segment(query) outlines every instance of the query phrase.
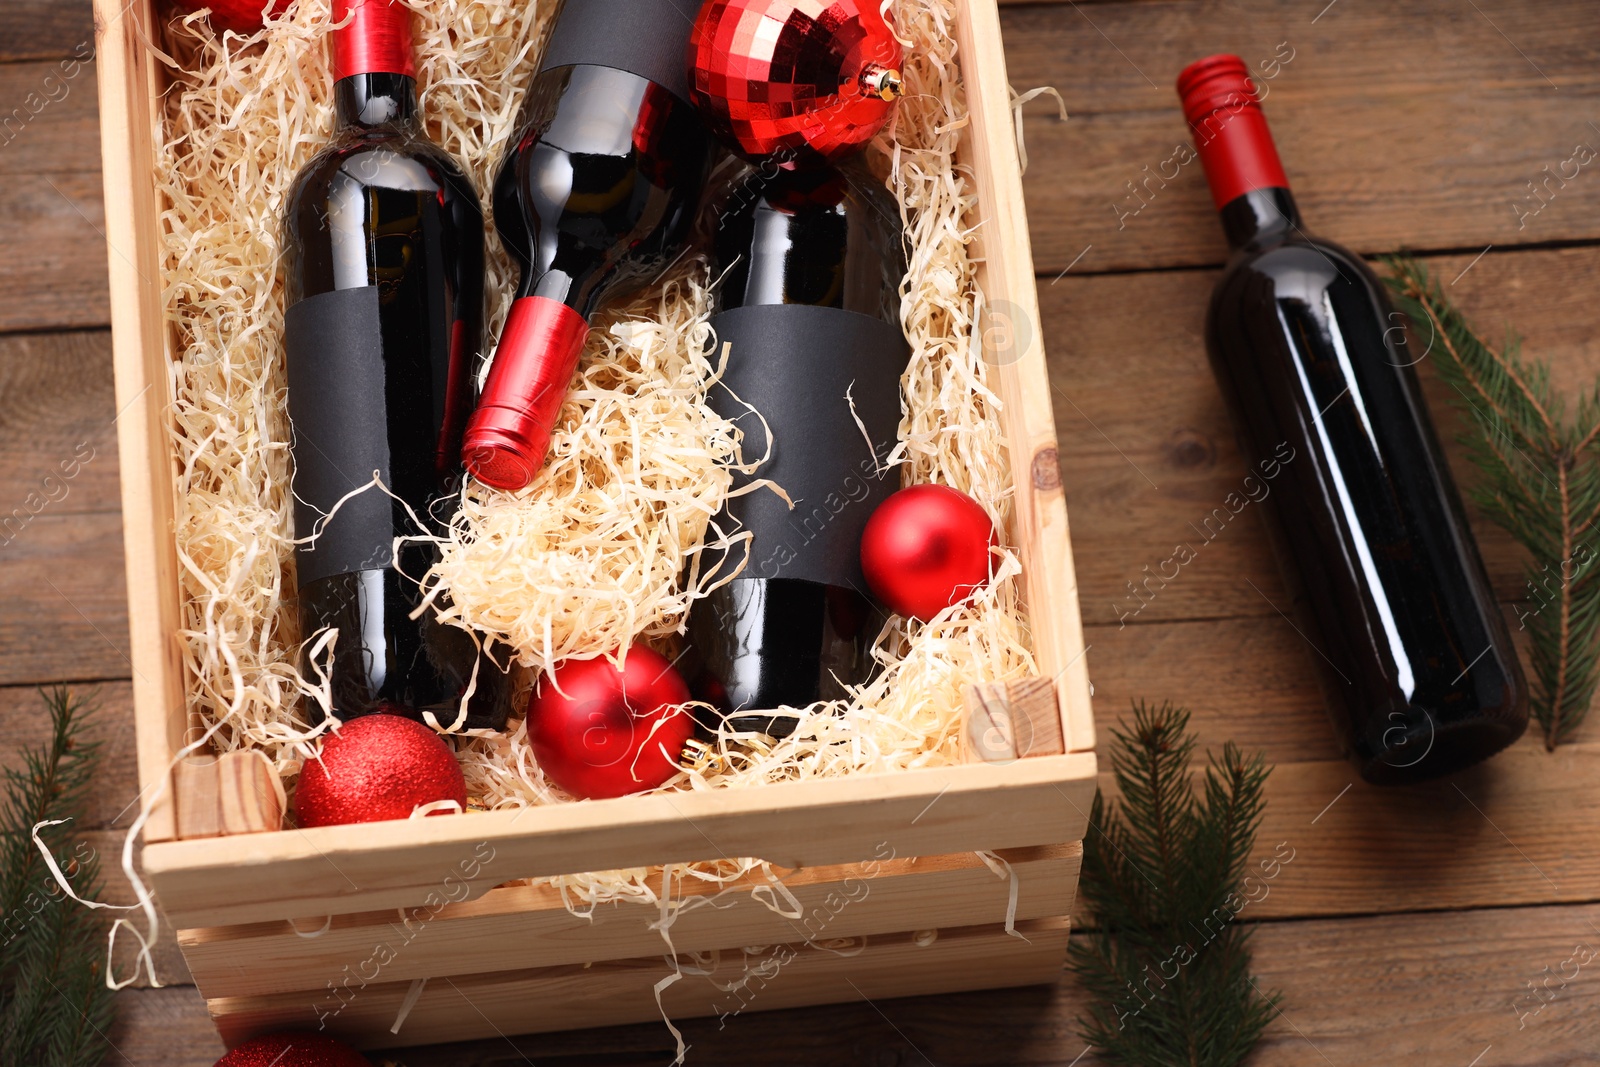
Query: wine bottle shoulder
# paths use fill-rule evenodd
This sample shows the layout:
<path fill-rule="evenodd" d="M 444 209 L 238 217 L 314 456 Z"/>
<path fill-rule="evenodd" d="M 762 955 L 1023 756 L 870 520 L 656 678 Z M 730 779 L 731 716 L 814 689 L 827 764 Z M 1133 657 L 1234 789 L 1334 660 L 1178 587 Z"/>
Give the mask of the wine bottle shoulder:
<path fill-rule="evenodd" d="M 357 131 L 337 138 L 314 156 L 299 173 L 290 189 L 290 223 L 297 221 L 295 208 L 329 197 L 335 189 L 380 188 L 400 191 L 443 192 L 447 198 L 458 198 L 473 206 L 478 206 L 478 195 L 469 176 L 452 155 L 424 137 L 378 134 L 369 131 Z"/>
<path fill-rule="evenodd" d="M 717 298 L 718 312 L 756 305 L 797 304 L 855 312 L 898 325 L 900 314 L 900 290 L 906 271 L 903 234 L 897 205 L 881 182 L 863 168 L 797 175 L 734 167 L 724 172 L 705 197 L 699 228 L 721 275 Z"/>

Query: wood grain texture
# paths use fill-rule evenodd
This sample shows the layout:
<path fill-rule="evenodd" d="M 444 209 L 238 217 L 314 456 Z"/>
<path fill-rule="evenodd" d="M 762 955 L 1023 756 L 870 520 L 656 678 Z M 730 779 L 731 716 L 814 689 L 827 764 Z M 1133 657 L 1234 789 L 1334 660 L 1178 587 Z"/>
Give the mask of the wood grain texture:
<path fill-rule="evenodd" d="M 236 1041 L 258 1033 L 325 1024 L 328 1032 L 366 1048 L 382 1048 L 490 1031 L 505 1034 L 564 1029 L 605 1020 L 637 1022 L 666 1015 L 682 1019 L 716 1015 L 720 1020 L 801 1005 L 868 1000 L 976 988 L 1028 985 L 1050 981 L 1059 973 L 1069 931 L 1064 918 L 1018 922 L 1015 937 L 995 926 L 883 936 L 832 949 L 807 945 L 759 947 L 750 965 L 768 968 L 735 993 L 727 986 L 748 979 L 746 953 L 737 951 L 699 964 L 710 974 L 690 974 L 660 989 L 659 1005 L 654 987 L 675 970 L 665 959 L 598 962 L 590 966 L 546 968 L 432 981 L 424 985 L 401 1026 L 395 1023 L 413 983 L 370 983 L 342 999 L 331 993 L 314 999 L 303 993 L 210 1000 L 207 1005 L 225 1040 Z"/>
<path fill-rule="evenodd" d="M 110 323 L 106 289 L 104 214 L 100 191 L 101 177 L 98 172 L 73 172 L 7 175 L 0 183 L 0 217 L 8 221 L 7 254 L 0 262 L 0 289 L 8 298 L 0 304 L 0 331 L 95 328 Z"/>
<path fill-rule="evenodd" d="M 128 656 L 127 602 L 123 583 L 121 521 L 117 514 L 57 515 L 45 511 L 32 518 L 22 533 L 0 549 L 0 636 L 0 685 L 33 685 L 57 679 L 95 680 L 128 678 L 133 670 Z"/>
<path fill-rule="evenodd" d="M 380 965 L 384 982 L 476 974 L 532 965 L 557 966 L 653 956 L 667 949 L 656 907 L 616 901 L 583 918 L 569 912 L 559 891 L 546 885 L 498 887 L 477 900 L 426 908 L 337 917 L 328 922 L 278 923 L 182 931 L 180 937 L 194 980 L 208 999 L 302 990 L 322 994 L 327 984 Z M 741 946 L 783 943 L 800 938 L 822 942 L 903 930 L 909 922 L 921 928 L 1004 923 L 1007 913 L 1010 883 L 971 853 L 784 872 L 784 884 L 793 898 L 776 896 L 765 878 L 750 878 L 724 892 L 690 883 L 679 888 L 684 900 L 669 930 L 672 947 L 681 952 L 733 951 Z M 1069 912 L 1081 854 L 1081 844 L 1008 851 L 1001 855 L 1019 880 L 1015 919 L 1037 919 Z"/>
<path fill-rule="evenodd" d="M 58 59 L 0 64 L 0 217 L 7 220 L 6 246 L 16 252 L 0 258 L 0 289 L 8 298 L 0 304 L 0 331 L 103 327 L 110 321 L 106 295 L 105 218 L 102 206 L 97 111 L 97 81 L 90 38 L 80 37 Z M 0 22 L 0 54 L 13 42 L 32 39 L 32 30 L 8 33 Z M 50 26 L 44 26 L 40 49 L 52 51 Z M 8 0 L 0 20 L 19 18 Z M 23 6 L 39 7 L 36 0 L 28 0 Z"/>
<path fill-rule="evenodd" d="M 140 623 L 130 635 L 128 660 L 133 677 L 141 786 L 151 790 L 152 807 L 144 829 L 145 842 L 167 841 L 176 834 L 169 791 L 165 789 L 173 755 L 182 748 L 188 725 L 180 652 L 174 637 L 181 623 L 174 525 L 173 458 L 168 444 L 170 333 L 162 308 L 160 235 L 153 178 L 155 115 L 164 84 L 159 62 L 145 43 L 146 28 L 155 24 L 151 0 L 96 0 L 97 62 L 100 96 L 103 193 L 108 209 L 107 248 L 110 308 L 114 317 L 113 358 L 124 517 L 125 590 Z"/>
<path fill-rule="evenodd" d="M 1528 5 L 1427 0 L 1401 5 L 1339 3 L 1313 22 L 1320 5 L 1290 0 L 1140 0 L 1093 6 L 1026 5 L 1005 8 L 1003 20 L 1012 83 L 1020 89 L 1051 84 L 1063 94 L 1072 118 L 1063 124 L 1044 100 L 1029 107 L 1027 190 L 1038 270 L 1052 277 L 1093 244 L 1074 271 L 1095 271 L 1221 263 L 1226 251 L 1198 163 L 1167 163 L 1189 139 L 1173 86 L 1181 67 L 1214 51 L 1238 52 L 1253 68 L 1292 55 L 1267 82 L 1266 112 L 1308 227 L 1365 253 L 1405 247 L 1440 250 L 1600 237 L 1600 183 L 1586 166 L 1521 227 L 1512 205 L 1530 195 L 1527 185 L 1570 158 L 1580 142 L 1600 149 L 1600 134 L 1588 124 L 1600 113 L 1600 69 L 1595 66 L 1593 8 L 1583 0 Z M 1129 189 L 1157 174 L 1141 199 Z"/>
<path fill-rule="evenodd" d="M 759 789 L 664 793 L 454 817 L 325 827 L 195 841 L 165 841 L 148 846 L 143 856 L 166 911 L 184 928 L 354 913 L 393 907 L 435 906 L 445 877 L 468 883 L 474 896 L 511 879 L 726 857 L 758 856 L 790 869 L 870 860 L 886 845 L 898 856 L 935 855 L 1081 840 L 1094 783 L 1094 756 L 1075 753 L 1021 760 L 1003 767 L 978 764 L 770 784 Z"/>
<path fill-rule="evenodd" d="M 1058 449 L 1043 339 L 1036 330 L 1015 328 L 1039 320 L 1033 264 L 998 13 L 992 2 L 974 0 L 956 6 L 955 30 L 970 124 L 962 141 L 961 164 L 971 170 L 975 195 L 973 247 L 977 281 L 987 308 L 983 356 L 992 366 L 1002 404 L 1001 419 L 1013 472 L 1017 551 L 1023 567 L 1024 600 L 1039 668 L 1055 687 L 1066 750 L 1083 753 L 1094 748 L 1094 732 L 1068 515 L 1058 473 Z"/>
<path fill-rule="evenodd" d="M 120 507 L 109 333 L 85 332 L 0 336 L 0 556 L 11 538 L 27 535 L 24 527 L 34 514 L 68 515 L 89 512 L 117 512 Z M 29 494 L 36 494 L 37 513 L 29 506 Z"/>
<path fill-rule="evenodd" d="M 6 0 L 0 7 L 0 64 L 29 60 L 52 59 L 78 55 L 87 47 L 92 50 L 94 36 L 91 0 Z"/>
<path fill-rule="evenodd" d="M 1593 1062 L 1594 1017 L 1600 998 L 1591 963 L 1554 995 L 1537 1015 L 1526 1015 L 1527 982 L 1544 983 L 1546 966 L 1557 973 L 1580 943 L 1600 950 L 1600 906 L 1484 910 L 1443 914 L 1260 924 L 1255 931 L 1255 973 L 1262 988 L 1284 991 L 1283 1009 L 1250 1062 L 1261 1067 L 1368 1067 L 1393 1064 L 1465 1067 L 1492 1045 L 1479 1067 L 1562 1067 Z M 820 1062 L 895 1067 L 936 1062 L 941 1067 L 1086 1067 L 1105 1063 L 1077 1035 L 1076 1019 L 1086 1006 L 1075 980 L 1065 976 L 1053 985 L 921 998 L 851 1003 L 680 1023 L 694 1063 L 703 1067 L 812 1067 Z M 641 1025 L 419 1048 L 387 1053 L 404 1067 L 510 1067 L 536 1061 L 541 1067 L 657 1067 L 671 1061 L 672 1037 L 658 1021 Z M 200 1029 L 198 1022 L 164 1018 L 178 1036 Z M 140 1066 L 185 1061 L 139 1059 Z"/>

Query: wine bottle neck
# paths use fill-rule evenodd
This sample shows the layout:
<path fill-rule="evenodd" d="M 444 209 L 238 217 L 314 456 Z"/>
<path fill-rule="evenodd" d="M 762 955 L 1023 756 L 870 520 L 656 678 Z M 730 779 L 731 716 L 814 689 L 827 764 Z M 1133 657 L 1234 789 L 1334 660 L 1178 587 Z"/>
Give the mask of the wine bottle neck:
<path fill-rule="evenodd" d="M 1224 215 L 1224 226 L 1235 247 L 1271 232 L 1271 228 L 1299 225 L 1285 174 L 1247 67 L 1236 55 L 1216 55 L 1191 63 L 1179 76 L 1177 88 L 1217 209 Z"/>
<path fill-rule="evenodd" d="M 1220 216 L 1230 247 L 1236 250 L 1253 245 L 1271 244 L 1287 239 L 1301 228 L 1301 220 L 1291 192 L 1287 188 L 1274 187 L 1250 190 L 1221 207 Z"/>
<path fill-rule="evenodd" d="M 383 72 L 351 75 L 340 79 L 335 85 L 336 121 L 341 128 L 354 127 L 369 129 L 414 127 L 419 119 L 414 79 L 406 75 Z"/>

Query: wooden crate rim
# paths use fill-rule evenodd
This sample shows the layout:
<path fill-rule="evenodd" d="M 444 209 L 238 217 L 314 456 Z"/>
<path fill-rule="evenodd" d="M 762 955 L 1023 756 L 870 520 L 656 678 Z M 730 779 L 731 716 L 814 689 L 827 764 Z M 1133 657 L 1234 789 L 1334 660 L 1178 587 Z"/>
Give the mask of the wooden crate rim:
<path fill-rule="evenodd" d="M 339 833 L 333 830 L 256 835 L 253 847 L 223 840 L 192 848 L 173 841 L 176 830 L 171 790 L 160 789 L 189 728 L 184 673 L 175 635 L 181 623 L 175 541 L 167 367 L 178 356 L 161 301 L 162 245 L 157 224 L 153 145 L 158 142 L 163 71 L 145 31 L 155 25 L 152 0 L 95 0 L 107 231 L 123 503 L 125 554 L 129 599 L 133 685 L 142 790 L 159 794 L 144 830 L 147 843 L 173 843 L 150 856 L 171 864 L 210 866 L 215 856 L 274 851 L 291 841 L 365 839 L 374 852 L 409 835 L 463 839 L 483 832 L 483 819 L 437 820 L 450 828 L 402 823 Z M 989 304 L 1028 322 L 1022 352 L 1009 352 L 995 369 L 1016 486 L 1016 537 L 1024 569 L 1024 595 L 1041 670 L 1057 682 L 1067 751 L 1087 754 L 1094 743 L 1084 646 L 1047 376 L 998 15 L 995 0 L 956 0 L 958 54 L 984 60 L 962 64 L 970 118 L 962 159 L 978 177 L 978 282 Z M 894 775 L 763 786 L 764 801 L 751 804 L 741 790 L 718 790 L 724 808 L 757 810 L 855 795 Z M 531 816 L 557 826 L 593 819 L 593 813 L 645 812 L 660 800 L 645 796 L 559 814 L 555 805 Z M 972 766 L 939 769 L 949 780 L 1003 786 L 1006 774 Z M 1094 774 L 1093 759 L 1049 765 L 1068 778 Z M 697 794 L 672 794 L 678 802 Z"/>

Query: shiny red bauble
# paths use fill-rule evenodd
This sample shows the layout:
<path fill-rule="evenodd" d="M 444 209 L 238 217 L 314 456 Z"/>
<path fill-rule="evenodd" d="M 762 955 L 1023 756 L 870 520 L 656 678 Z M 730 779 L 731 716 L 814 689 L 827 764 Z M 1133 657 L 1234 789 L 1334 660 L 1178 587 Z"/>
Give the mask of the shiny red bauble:
<path fill-rule="evenodd" d="M 642 645 L 629 647 L 622 670 L 605 658 L 565 661 L 543 676 L 528 703 L 527 728 L 530 746 L 544 774 L 560 788 L 580 798 L 612 798 L 657 787 L 679 772 L 678 760 L 696 725 L 690 712 L 681 706 L 692 699 L 687 684 L 666 658 Z"/>
<path fill-rule="evenodd" d="M 926 620 L 950 605 L 963 601 L 990 579 L 991 547 L 997 543 L 996 530 L 984 509 L 968 495 L 944 485 L 927 484 L 908 487 L 892 495 L 874 511 L 863 531 L 860 560 L 867 582 L 878 599 L 894 613 Z"/>
<path fill-rule="evenodd" d="M 771 161 L 783 167 L 840 159 L 868 143 L 888 122 L 901 89 L 902 47 L 875 0 L 707 0 L 697 18 L 689 48 L 689 93 L 709 129 L 727 144 L 755 162 Z"/>
<path fill-rule="evenodd" d="M 213 1067 L 372 1067 L 370 1061 L 358 1052 L 333 1038 L 309 1032 L 284 1032 L 257 1038 L 240 1045 L 219 1059 Z"/>
<path fill-rule="evenodd" d="M 280 15 L 290 7 L 294 0 L 174 0 L 174 7 L 184 15 L 203 8 L 210 8 L 210 22 L 215 32 L 220 34 L 227 29 L 246 36 L 259 30 L 264 26 L 264 14 L 273 17 Z"/>
<path fill-rule="evenodd" d="M 416 806 L 453 799 L 464 812 L 467 800 L 463 774 L 453 752 L 433 729 L 416 721 L 393 714 L 371 714 L 348 721 L 326 736 L 320 759 L 308 759 L 303 766 L 295 794 L 295 816 L 301 828 L 410 818 Z"/>

